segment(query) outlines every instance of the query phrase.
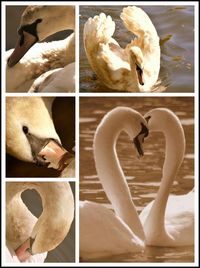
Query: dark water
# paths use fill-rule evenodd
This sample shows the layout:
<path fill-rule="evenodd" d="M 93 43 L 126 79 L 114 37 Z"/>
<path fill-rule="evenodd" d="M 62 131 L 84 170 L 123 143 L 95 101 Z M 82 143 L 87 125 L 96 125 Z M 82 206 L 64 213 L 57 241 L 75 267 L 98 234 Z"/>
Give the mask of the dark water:
<path fill-rule="evenodd" d="M 143 115 L 152 108 L 163 107 L 171 109 L 180 119 L 184 129 L 186 140 L 186 148 L 185 157 L 177 176 L 177 182 L 175 182 L 171 190 L 172 194 L 184 194 L 190 191 L 194 185 L 194 107 L 193 98 L 187 97 L 142 97 L 122 98 L 100 97 L 96 98 L 82 97 L 80 101 L 80 199 L 93 201 L 106 204 L 109 208 L 111 206 L 99 181 L 94 164 L 92 144 L 94 135 L 96 128 L 104 114 L 116 106 L 125 106 L 134 108 Z M 144 157 L 138 160 L 134 154 L 133 147 L 126 134 L 121 134 L 117 143 L 117 150 L 119 159 L 127 180 L 132 196 L 134 202 L 139 213 L 151 200 L 154 199 L 159 186 L 164 158 L 165 145 L 164 136 L 160 133 L 152 133 L 144 144 Z M 117 256 L 107 259 L 96 260 L 99 261 L 106 261 L 111 262 L 115 261 L 132 262 L 192 262 L 194 257 L 193 247 L 166 248 L 152 247 L 147 247 L 144 253 L 133 255 L 130 254 Z"/>
<path fill-rule="evenodd" d="M 154 89 L 162 92 L 164 87 L 167 92 L 194 92 L 194 6 L 164 6 L 140 6 L 150 17 L 155 26 L 161 41 L 161 66 L 159 78 L 162 82 Z M 88 18 L 103 12 L 107 15 L 111 15 L 116 24 L 116 29 L 114 35 L 114 37 L 123 48 L 130 42 L 133 37 L 131 33 L 127 31 L 119 16 L 122 10 L 123 6 L 116 6 L 84 6 L 80 7 L 80 85 L 80 92 L 109 92 L 113 91 L 104 86 L 94 74 L 87 60 L 83 45 L 83 27 Z"/>

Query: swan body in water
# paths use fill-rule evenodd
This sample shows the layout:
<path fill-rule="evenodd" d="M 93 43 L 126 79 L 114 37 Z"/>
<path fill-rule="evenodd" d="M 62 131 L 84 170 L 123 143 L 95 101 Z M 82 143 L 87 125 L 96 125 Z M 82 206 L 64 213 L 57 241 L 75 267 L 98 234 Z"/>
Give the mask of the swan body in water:
<path fill-rule="evenodd" d="M 72 154 L 65 150 L 62 145 L 59 137 L 55 129 L 54 123 L 52 119 L 52 114 L 51 109 L 54 98 L 52 97 L 47 98 L 37 97 L 6 97 L 6 152 L 15 157 L 23 161 L 32 162 L 37 164 L 54 168 L 62 171 L 66 166 L 73 156 Z M 66 175 L 67 169 L 65 173 Z"/>
<path fill-rule="evenodd" d="M 185 137 L 183 128 L 177 116 L 173 112 L 168 109 L 162 108 L 158 108 L 150 111 L 144 116 L 148 121 L 149 132 L 159 131 L 164 134 L 166 142 L 166 151 L 161 183 L 158 193 L 154 201 L 147 205 L 140 214 L 140 218 L 143 224 L 146 240 L 146 245 L 155 246 L 186 246 L 194 244 L 194 192 L 192 191 L 184 195 L 169 195 L 171 187 L 183 160 L 185 151 Z"/>
<path fill-rule="evenodd" d="M 117 157 L 115 146 L 119 135 L 122 131 L 126 132 L 135 145 L 139 156 L 143 156 L 142 143 L 144 139 L 148 134 L 147 124 L 143 117 L 133 109 L 125 107 L 117 107 L 106 114 L 97 128 L 94 139 L 94 157 L 96 165 L 97 174 L 100 180 L 106 194 L 112 205 L 114 212 L 101 204 L 88 201 L 84 201 L 80 203 L 80 255 L 82 259 L 89 259 L 102 257 L 130 252 L 139 252 L 143 250 L 144 246 L 144 234 L 142 226 L 131 196 L 127 183 Z"/>
<path fill-rule="evenodd" d="M 125 48 L 122 48 L 116 40 L 112 37 L 115 30 L 115 24 L 111 17 L 107 16 L 103 13 L 93 18 L 88 19 L 84 26 L 84 46 L 88 60 L 93 70 L 97 75 L 102 83 L 103 83 L 109 88 L 120 91 L 141 92 L 151 92 L 153 86 L 157 83 L 160 67 L 160 51 L 159 38 L 155 28 L 149 17 L 141 8 L 133 6 L 125 7 L 120 16 L 125 26 L 130 32 L 136 36 Z"/>
<path fill-rule="evenodd" d="M 27 92 L 35 79 L 43 73 L 50 70 L 63 67 L 75 61 L 75 34 L 73 33 L 64 40 L 47 43 L 41 43 L 34 45 L 36 42 L 44 40 L 47 37 L 52 34 L 66 29 L 70 29 L 74 30 L 75 26 L 75 6 L 28 6 L 22 14 L 20 26 L 18 31 L 19 39 L 13 52 L 8 51 L 6 56 L 7 64 L 6 68 L 7 80 L 6 90 L 10 92 Z M 20 77 L 24 76 L 18 81 L 12 77 Z"/>
<path fill-rule="evenodd" d="M 68 233 L 74 217 L 74 198 L 69 183 L 65 182 L 6 182 L 6 241 L 8 245 L 15 253 L 21 262 L 27 261 L 33 255 L 43 253 L 54 249 L 61 243 Z M 22 192 L 28 189 L 35 189 L 40 194 L 42 201 L 43 209 L 42 213 L 38 219 L 33 215 L 22 201 L 21 196 Z"/>

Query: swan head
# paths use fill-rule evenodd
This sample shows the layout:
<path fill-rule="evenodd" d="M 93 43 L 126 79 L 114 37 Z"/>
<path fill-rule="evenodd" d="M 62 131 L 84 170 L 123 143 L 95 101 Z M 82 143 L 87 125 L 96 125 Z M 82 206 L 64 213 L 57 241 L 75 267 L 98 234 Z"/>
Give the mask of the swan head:
<path fill-rule="evenodd" d="M 6 100 L 6 149 L 8 153 L 17 158 L 21 160 L 30 162 L 34 162 L 40 165 L 47 165 L 46 161 L 38 154 L 41 150 L 50 140 L 54 140 L 57 144 L 61 146 L 59 137 L 56 132 L 52 119 L 50 109 L 50 104 L 51 98 L 47 100 L 40 97 L 8 97 Z"/>
<path fill-rule="evenodd" d="M 148 130 L 147 123 L 140 113 L 135 110 L 128 107 L 122 107 L 120 106 L 113 109 L 106 114 L 101 122 L 98 127 L 95 136 L 94 145 L 96 145 L 98 139 L 98 143 L 102 143 L 102 139 L 106 139 L 108 143 L 112 144 L 114 142 L 115 143 L 121 131 L 125 131 L 134 145 L 138 156 L 139 157 L 143 156 L 143 150 L 142 145 L 144 141 L 144 138 L 148 136 Z"/>
<path fill-rule="evenodd" d="M 144 115 L 145 120 L 147 121 L 148 125 L 150 131 L 165 132 L 168 130 L 171 131 L 173 131 L 172 126 L 179 126 L 180 129 L 182 129 L 182 126 L 179 119 L 178 118 L 170 109 L 164 108 L 156 108 L 151 110 Z"/>
<path fill-rule="evenodd" d="M 131 68 L 131 70 L 134 70 L 136 74 L 137 79 L 139 86 L 144 86 L 145 83 L 144 78 L 144 60 L 142 52 L 140 48 L 135 46 L 133 47 L 131 47 L 129 52 L 129 56 Z"/>
<path fill-rule="evenodd" d="M 15 251 L 15 252 L 21 262 L 26 261 L 30 256 L 52 250 L 58 246 L 63 241 L 70 229 L 74 216 L 74 197 L 70 186 L 68 182 L 16 182 L 18 183 L 11 182 L 6 185 L 7 203 L 6 211 L 7 223 L 6 229 L 7 233 L 7 240 Z M 35 189 L 39 194 L 42 200 L 42 205 L 43 209 L 42 213 L 38 219 L 32 214 L 21 199 L 21 193 L 28 189 Z M 19 212 L 16 214 L 16 209 Z"/>
<path fill-rule="evenodd" d="M 74 29 L 75 25 L 75 6 L 28 6 L 25 10 L 22 15 L 20 25 L 18 31 L 19 37 L 15 48 L 12 54 L 9 58 L 7 63 L 9 67 L 14 66 L 36 42 L 41 41 L 53 34 L 60 31 L 67 29 Z"/>

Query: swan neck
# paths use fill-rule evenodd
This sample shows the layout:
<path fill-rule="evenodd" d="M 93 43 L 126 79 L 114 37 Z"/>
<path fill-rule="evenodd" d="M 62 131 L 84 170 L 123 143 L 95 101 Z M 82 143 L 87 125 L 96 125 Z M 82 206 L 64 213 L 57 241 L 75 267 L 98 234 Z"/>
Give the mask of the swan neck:
<path fill-rule="evenodd" d="M 108 120 L 104 120 L 97 129 L 94 140 L 94 155 L 96 166 L 97 174 L 101 182 L 106 194 L 112 205 L 117 216 L 119 216 L 140 239 L 144 240 L 144 232 L 135 207 L 132 201 L 131 194 L 117 156 L 116 149 L 116 142 L 120 133 L 124 130 L 122 122 L 119 117 L 113 117 Z"/>
<path fill-rule="evenodd" d="M 170 189 L 172 185 L 174 180 L 176 179 L 176 175 L 179 169 L 184 157 L 185 147 L 185 138 L 183 129 L 180 123 L 176 119 L 170 126 L 162 131 L 164 133 L 166 144 L 165 154 L 165 158 L 163 168 L 163 172 L 160 186 L 158 192 L 157 196 L 150 212 L 149 217 L 150 228 L 162 232 L 166 236 L 168 236 L 166 232 L 164 220 L 165 216 L 165 212 L 169 195 L 170 193 Z"/>

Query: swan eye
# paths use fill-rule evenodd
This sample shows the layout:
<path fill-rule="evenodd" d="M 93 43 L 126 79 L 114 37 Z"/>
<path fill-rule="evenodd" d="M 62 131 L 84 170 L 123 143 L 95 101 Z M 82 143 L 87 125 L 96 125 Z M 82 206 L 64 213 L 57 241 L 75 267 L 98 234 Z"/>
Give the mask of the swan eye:
<path fill-rule="evenodd" d="M 24 134 L 28 134 L 29 129 L 27 128 L 29 127 L 23 126 L 22 131 L 23 129 Z"/>

